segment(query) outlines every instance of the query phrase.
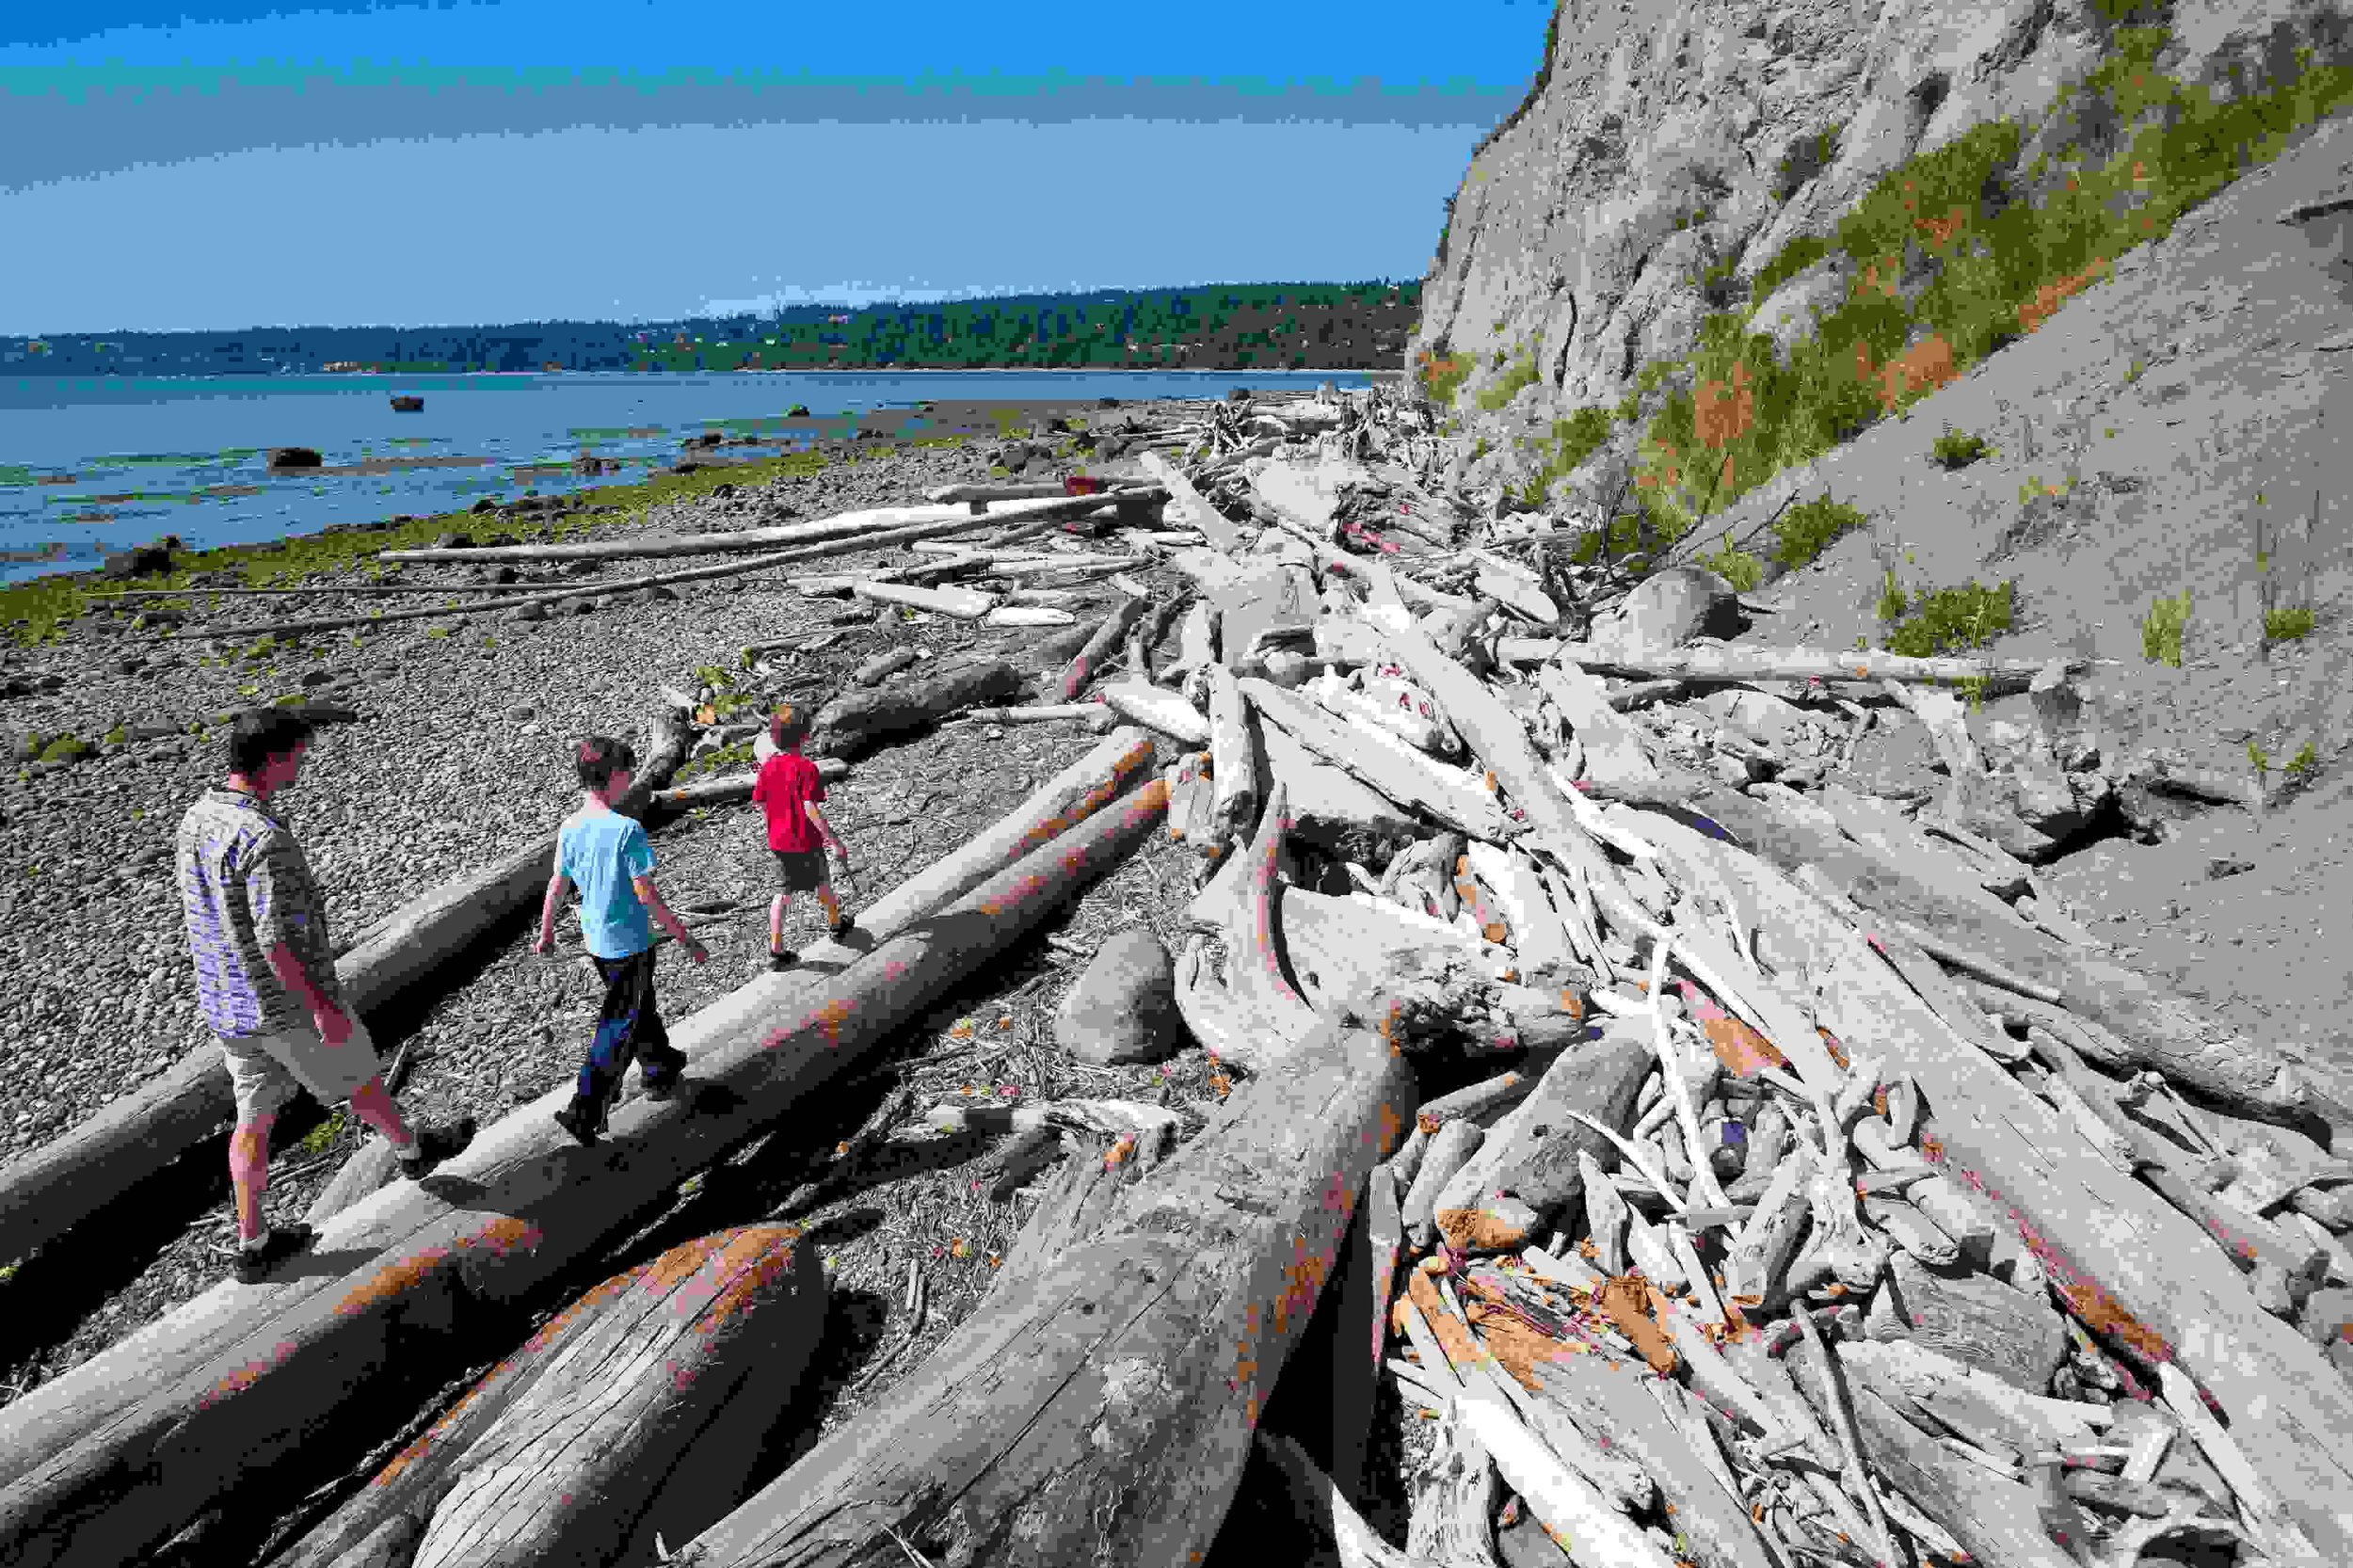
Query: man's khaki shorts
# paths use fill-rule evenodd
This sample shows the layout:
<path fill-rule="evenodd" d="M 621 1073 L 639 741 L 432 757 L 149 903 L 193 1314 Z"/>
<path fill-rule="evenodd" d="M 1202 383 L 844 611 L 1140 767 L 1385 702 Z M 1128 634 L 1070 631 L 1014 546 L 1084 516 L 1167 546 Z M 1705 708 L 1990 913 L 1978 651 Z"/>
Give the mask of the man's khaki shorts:
<path fill-rule="evenodd" d="M 341 1046 L 329 1047 L 314 1030 L 307 1027 L 233 1038 L 221 1037 L 220 1044 L 232 1083 L 238 1119 L 242 1123 L 277 1113 L 293 1099 L 298 1088 L 306 1089 L 327 1108 L 339 1107 L 381 1070 L 370 1033 L 354 1014 L 349 1035 Z"/>

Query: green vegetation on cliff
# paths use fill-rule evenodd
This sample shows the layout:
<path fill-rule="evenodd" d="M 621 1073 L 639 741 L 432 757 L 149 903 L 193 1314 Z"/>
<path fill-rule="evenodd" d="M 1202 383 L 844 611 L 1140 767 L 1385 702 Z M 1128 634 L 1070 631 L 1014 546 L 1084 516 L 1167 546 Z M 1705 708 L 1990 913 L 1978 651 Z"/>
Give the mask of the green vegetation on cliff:
<path fill-rule="evenodd" d="M 1746 306 L 1707 315 L 1689 358 L 1643 364 L 1636 380 L 1644 392 L 1666 387 L 1641 441 L 1634 480 L 1658 538 L 1670 542 L 1787 469 L 1805 463 L 1932 393 L 2007 344 L 2036 330 L 2073 295 L 2106 277 L 2122 252 L 2169 233 L 2175 221 L 2235 179 L 2279 157 L 2293 136 L 2353 102 L 2353 65 L 2319 62 L 2305 49 L 2251 82 L 2234 66 L 2242 94 L 2230 102 L 2163 74 L 2155 63 L 2169 36 L 2163 27 L 2117 25 L 2097 69 L 2060 93 L 2041 127 L 1992 121 L 1884 175 L 1838 224 L 1835 237 L 1801 236 L 1759 268 Z M 1749 330 L 1757 308 L 1798 272 L 1836 254 L 1852 273 L 1849 296 L 1783 356 L 1770 337 Z M 1562 473 L 1563 445 L 1523 493 L 1535 500 Z M 2148 11 L 2137 0 L 2102 0 L 2108 21 L 2126 24 Z M 1590 431 L 1601 410 L 1578 409 L 1563 424 Z M 2038 134 L 2049 151 L 2021 168 L 2022 149 Z M 1814 171 L 1794 167 L 1782 171 L 1787 190 Z"/>

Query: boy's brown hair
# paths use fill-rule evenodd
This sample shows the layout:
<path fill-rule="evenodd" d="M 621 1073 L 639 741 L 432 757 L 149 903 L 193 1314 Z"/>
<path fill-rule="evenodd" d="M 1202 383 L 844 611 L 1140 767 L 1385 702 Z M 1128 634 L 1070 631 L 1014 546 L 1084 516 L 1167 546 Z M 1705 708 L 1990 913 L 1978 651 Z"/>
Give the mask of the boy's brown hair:
<path fill-rule="evenodd" d="M 805 741 L 809 731 L 808 720 L 798 705 L 788 702 L 779 706 L 771 716 L 769 735 L 771 742 L 779 751 L 791 751 L 798 748 Z"/>
<path fill-rule="evenodd" d="M 576 776 L 584 789 L 592 792 L 601 792 L 616 774 L 625 771 L 634 773 L 637 762 L 632 748 L 624 741 L 603 736 L 591 736 L 577 743 L 574 759 Z"/>

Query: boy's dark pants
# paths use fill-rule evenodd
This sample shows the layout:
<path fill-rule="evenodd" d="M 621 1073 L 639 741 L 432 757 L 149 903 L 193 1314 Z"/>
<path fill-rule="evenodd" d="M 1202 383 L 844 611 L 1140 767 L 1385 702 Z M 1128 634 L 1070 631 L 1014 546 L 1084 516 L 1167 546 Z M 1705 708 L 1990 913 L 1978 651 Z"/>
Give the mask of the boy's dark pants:
<path fill-rule="evenodd" d="M 683 1053 L 671 1047 L 653 995 L 655 951 L 651 948 L 618 960 L 591 956 L 607 986 L 592 1043 L 578 1079 L 576 1104 L 590 1112 L 597 1126 L 601 1128 L 624 1074 L 633 1060 L 644 1060 L 647 1089 L 657 1094 L 677 1081 L 686 1062 Z"/>

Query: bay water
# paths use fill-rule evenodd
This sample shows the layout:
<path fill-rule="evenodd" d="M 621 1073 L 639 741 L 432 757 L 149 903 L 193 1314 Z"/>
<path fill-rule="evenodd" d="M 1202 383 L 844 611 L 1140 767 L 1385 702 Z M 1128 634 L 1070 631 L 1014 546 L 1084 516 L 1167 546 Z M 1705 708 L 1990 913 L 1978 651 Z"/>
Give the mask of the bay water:
<path fill-rule="evenodd" d="M 190 549 L 265 541 L 405 514 L 427 516 L 531 488 L 549 495 L 632 480 L 678 459 L 684 438 L 710 431 L 761 440 L 750 453 L 792 450 L 849 434 L 857 416 L 939 401 L 1086 402 L 1220 397 L 1232 387 L 1299 392 L 1327 380 L 1346 389 L 1369 385 L 1369 372 L 1225 370 L 1195 372 L 843 372 L 788 374 L 557 373 L 400 376 L 332 374 L 199 377 L 0 377 L 0 583 L 98 568 L 107 553 L 175 535 Z M 321 454 L 319 469 L 270 471 L 270 448 L 306 446 Z M 610 460 L 603 478 L 574 472 L 584 454 Z M 395 411 L 392 395 L 422 397 L 421 411 Z M 925 430 L 920 413 L 903 426 L 911 435 Z"/>

